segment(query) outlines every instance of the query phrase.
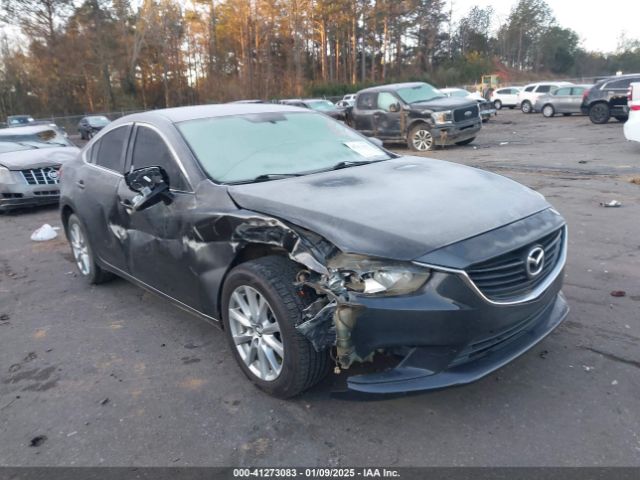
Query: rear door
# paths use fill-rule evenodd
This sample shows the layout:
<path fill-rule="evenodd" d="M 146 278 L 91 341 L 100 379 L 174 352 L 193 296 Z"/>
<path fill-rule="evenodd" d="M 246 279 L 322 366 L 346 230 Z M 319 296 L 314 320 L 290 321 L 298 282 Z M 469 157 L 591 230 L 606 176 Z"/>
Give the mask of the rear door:
<path fill-rule="evenodd" d="M 583 95 L 587 87 L 571 87 L 571 95 L 569 103 L 569 107 L 566 113 L 581 113 L 581 107 Z"/>
<path fill-rule="evenodd" d="M 189 215 L 195 205 L 195 195 L 186 173 L 174 150 L 159 130 L 149 124 L 137 123 L 133 133 L 128 155 L 127 170 L 137 169 L 150 166 L 160 166 L 167 172 L 173 199 L 169 204 L 161 202 L 140 211 L 134 211 L 129 207 L 137 193 L 130 190 L 123 179 L 118 183 L 117 194 L 121 223 L 127 226 L 128 238 L 126 254 L 129 271 L 137 279 L 171 297 L 196 309 L 200 308 L 200 293 L 196 271 L 193 265 L 195 254 L 188 239 L 193 226 L 188 224 L 193 216 Z"/>
<path fill-rule="evenodd" d="M 556 90 L 553 94 L 553 102 L 556 112 L 561 113 L 568 113 L 571 109 L 571 103 L 572 99 L 571 94 L 571 87 L 561 87 Z"/>
<path fill-rule="evenodd" d="M 77 198 L 74 206 L 80 218 L 86 226 L 94 253 L 103 261 L 123 271 L 127 271 L 122 242 L 126 234 L 118 220 L 118 206 L 116 198 L 116 192 L 119 184 L 123 177 L 125 158 L 125 154 L 132 127 L 130 123 L 110 130 L 96 141 L 84 154 L 85 167 L 80 170 L 76 180 Z"/>

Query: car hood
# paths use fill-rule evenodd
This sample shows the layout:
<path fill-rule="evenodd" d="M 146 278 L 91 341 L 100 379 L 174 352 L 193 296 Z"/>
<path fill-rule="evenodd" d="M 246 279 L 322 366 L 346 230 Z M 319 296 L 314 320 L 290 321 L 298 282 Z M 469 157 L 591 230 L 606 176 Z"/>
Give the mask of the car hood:
<path fill-rule="evenodd" d="M 476 105 L 476 100 L 458 97 L 444 97 L 432 100 L 410 104 L 410 108 L 417 110 L 427 110 L 440 111 L 467 107 Z"/>
<path fill-rule="evenodd" d="M 37 149 L 25 150 L 0 154 L 0 165 L 12 170 L 19 170 L 31 168 L 40 168 L 55 165 L 60 165 L 77 157 L 80 149 L 72 147 L 56 147 Z"/>
<path fill-rule="evenodd" d="M 419 157 L 402 157 L 396 159 L 334 171 L 259 183 L 229 186 L 228 193 L 240 207 L 276 217 L 315 232 L 330 241 L 342 251 L 399 260 L 412 260 L 436 249 L 497 228 L 546 209 L 549 205 L 540 194 L 507 178 L 481 170 L 453 163 Z"/>

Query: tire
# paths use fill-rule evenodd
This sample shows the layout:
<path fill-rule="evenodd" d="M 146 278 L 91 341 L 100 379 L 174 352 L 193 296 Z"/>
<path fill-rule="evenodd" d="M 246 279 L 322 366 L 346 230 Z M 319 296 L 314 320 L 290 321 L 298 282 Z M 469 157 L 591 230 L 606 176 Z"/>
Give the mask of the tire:
<path fill-rule="evenodd" d="M 597 124 L 605 124 L 609 121 L 610 117 L 610 110 L 608 104 L 603 102 L 600 102 L 593 105 L 589 110 L 589 117 L 592 123 Z"/>
<path fill-rule="evenodd" d="M 553 117 L 555 115 L 555 111 L 554 107 L 550 104 L 545 104 L 542 109 L 542 113 L 544 117 L 549 118 Z"/>
<path fill-rule="evenodd" d="M 435 140 L 426 124 L 422 123 L 411 128 L 407 140 L 408 148 L 414 151 L 421 151 L 421 152 L 433 150 L 435 147 Z"/>
<path fill-rule="evenodd" d="M 496 110 L 500 110 L 502 107 L 502 102 L 499 100 L 495 100 L 493 103 Z"/>
<path fill-rule="evenodd" d="M 78 132 L 80 133 L 80 138 L 81 140 L 85 140 L 85 136 L 83 131 Z"/>
<path fill-rule="evenodd" d="M 521 111 L 524 113 L 528 114 L 532 112 L 532 106 L 530 102 L 525 100 L 525 101 L 522 102 L 521 107 Z"/>
<path fill-rule="evenodd" d="M 563 113 L 563 116 L 567 117 L 573 115 L 570 113 Z"/>
<path fill-rule="evenodd" d="M 111 272 L 106 271 L 96 264 L 94 255 L 87 235 L 85 226 L 75 214 L 71 214 L 66 225 L 66 232 L 75 262 L 81 277 L 90 284 L 100 284 L 109 281 L 115 277 Z"/>
<path fill-rule="evenodd" d="M 299 268 L 286 257 L 268 256 L 240 264 L 229 273 L 223 287 L 222 298 L 222 316 L 225 333 L 234 357 L 246 377 L 262 390 L 278 398 L 289 398 L 297 395 L 319 382 L 328 372 L 330 365 L 329 351 L 317 352 L 309 341 L 294 328 L 300 320 L 305 304 L 297 294 L 294 284 Z M 265 302 L 261 310 L 264 315 L 251 317 L 249 296 L 254 299 L 254 305 L 261 305 L 261 297 Z M 237 338 L 244 340 L 236 345 Z"/>
<path fill-rule="evenodd" d="M 515 109 L 515 106 L 509 106 L 508 108 L 511 110 Z"/>
<path fill-rule="evenodd" d="M 462 146 L 467 145 L 471 143 L 475 140 L 476 137 L 472 137 L 472 138 L 462 141 L 458 142 L 456 142 L 456 145 Z"/>

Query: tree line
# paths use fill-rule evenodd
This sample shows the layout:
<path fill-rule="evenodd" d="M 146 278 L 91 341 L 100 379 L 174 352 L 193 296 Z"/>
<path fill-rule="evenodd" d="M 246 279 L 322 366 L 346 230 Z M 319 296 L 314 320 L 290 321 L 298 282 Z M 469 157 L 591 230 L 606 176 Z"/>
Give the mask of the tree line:
<path fill-rule="evenodd" d="M 626 40 L 616 54 L 606 55 L 582 50 L 577 33 L 558 24 L 545 0 L 516 0 L 508 17 L 499 23 L 492 8 L 475 7 L 454 23 L 449 1 L 438 0 L 92 0 L 1 0 L 0 16 L 5 32 L 0 39 L 0 115 L 23 113 L 43 115 L 157 108 L 249 98 L 271 98 L 311 95 L 336 95 L 352 92 L 365 85 L 404 80 L 426 80 L 441 86 L 477 82 L 481 75 L 501 71 L 522 79 L 537 74 L 564 76 L 607 75 L 620 69 L 640 71 L 640 43 Z"/>

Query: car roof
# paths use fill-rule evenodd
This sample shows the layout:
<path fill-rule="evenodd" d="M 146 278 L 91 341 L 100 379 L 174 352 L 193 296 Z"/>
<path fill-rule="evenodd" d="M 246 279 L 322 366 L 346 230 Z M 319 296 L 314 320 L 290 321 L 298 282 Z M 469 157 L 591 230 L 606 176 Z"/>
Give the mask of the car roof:
<path fill-rule="evenodd" d="M 26 135 L 39 133 L 43 131 L 52 130 L 59 130 L 59 127 L 49 124 L 39 124 L 35 125 L 31 124 L 20 126 L 15 126 L 10 128 L 4 129 L 0 129 L 0 136 L 12 136 L 22 134 Z"/>
<path fill-rule="evenodd" d="M 246 103 L 242 104 L 238 103 L 234 104 L 212 104 L 196 106 L 177 107 L 173 108 L 161 109 L 132 114 L 122 117 L 112 124 L 119 124 L 134 121 L 151 121 L 159 119 L 163 119 L 175 123 L 189 120 L 238 115 L 266 113 L 293 112 L 298 112 L 302 110 L 301 108 L 279 104 L 250 104 Z"/>
<path fill-rule="evenodd" d="M 400 88 L 411 88 L 426 84 L 426 82 L 408 82 L 404 83 L 399 83 L 389 84 L 371 87 L 362 90 L 357 93 L 370 92 L 377 92 L 391 90 L 396 90 Z"/>
<path fill-rule="evenodd" d="M 640 73 L 634 73 L 632 74 L 615 75 L 613 76 L 607 77 L 602 79 L 597 82 L 598 84 L 603 83 L 605 83 L 619 79 L 635 78 L 634 77 L 640 78 Z"/>
<path fill-rule="evenodd" d="M 447 87 L 445 88 L 440 88 L 439 90 L 442 92 L 447 92 L 460 91 L 464 91 L 469 93 L 468 90 L 462 88 L 452 87 Z"/>

